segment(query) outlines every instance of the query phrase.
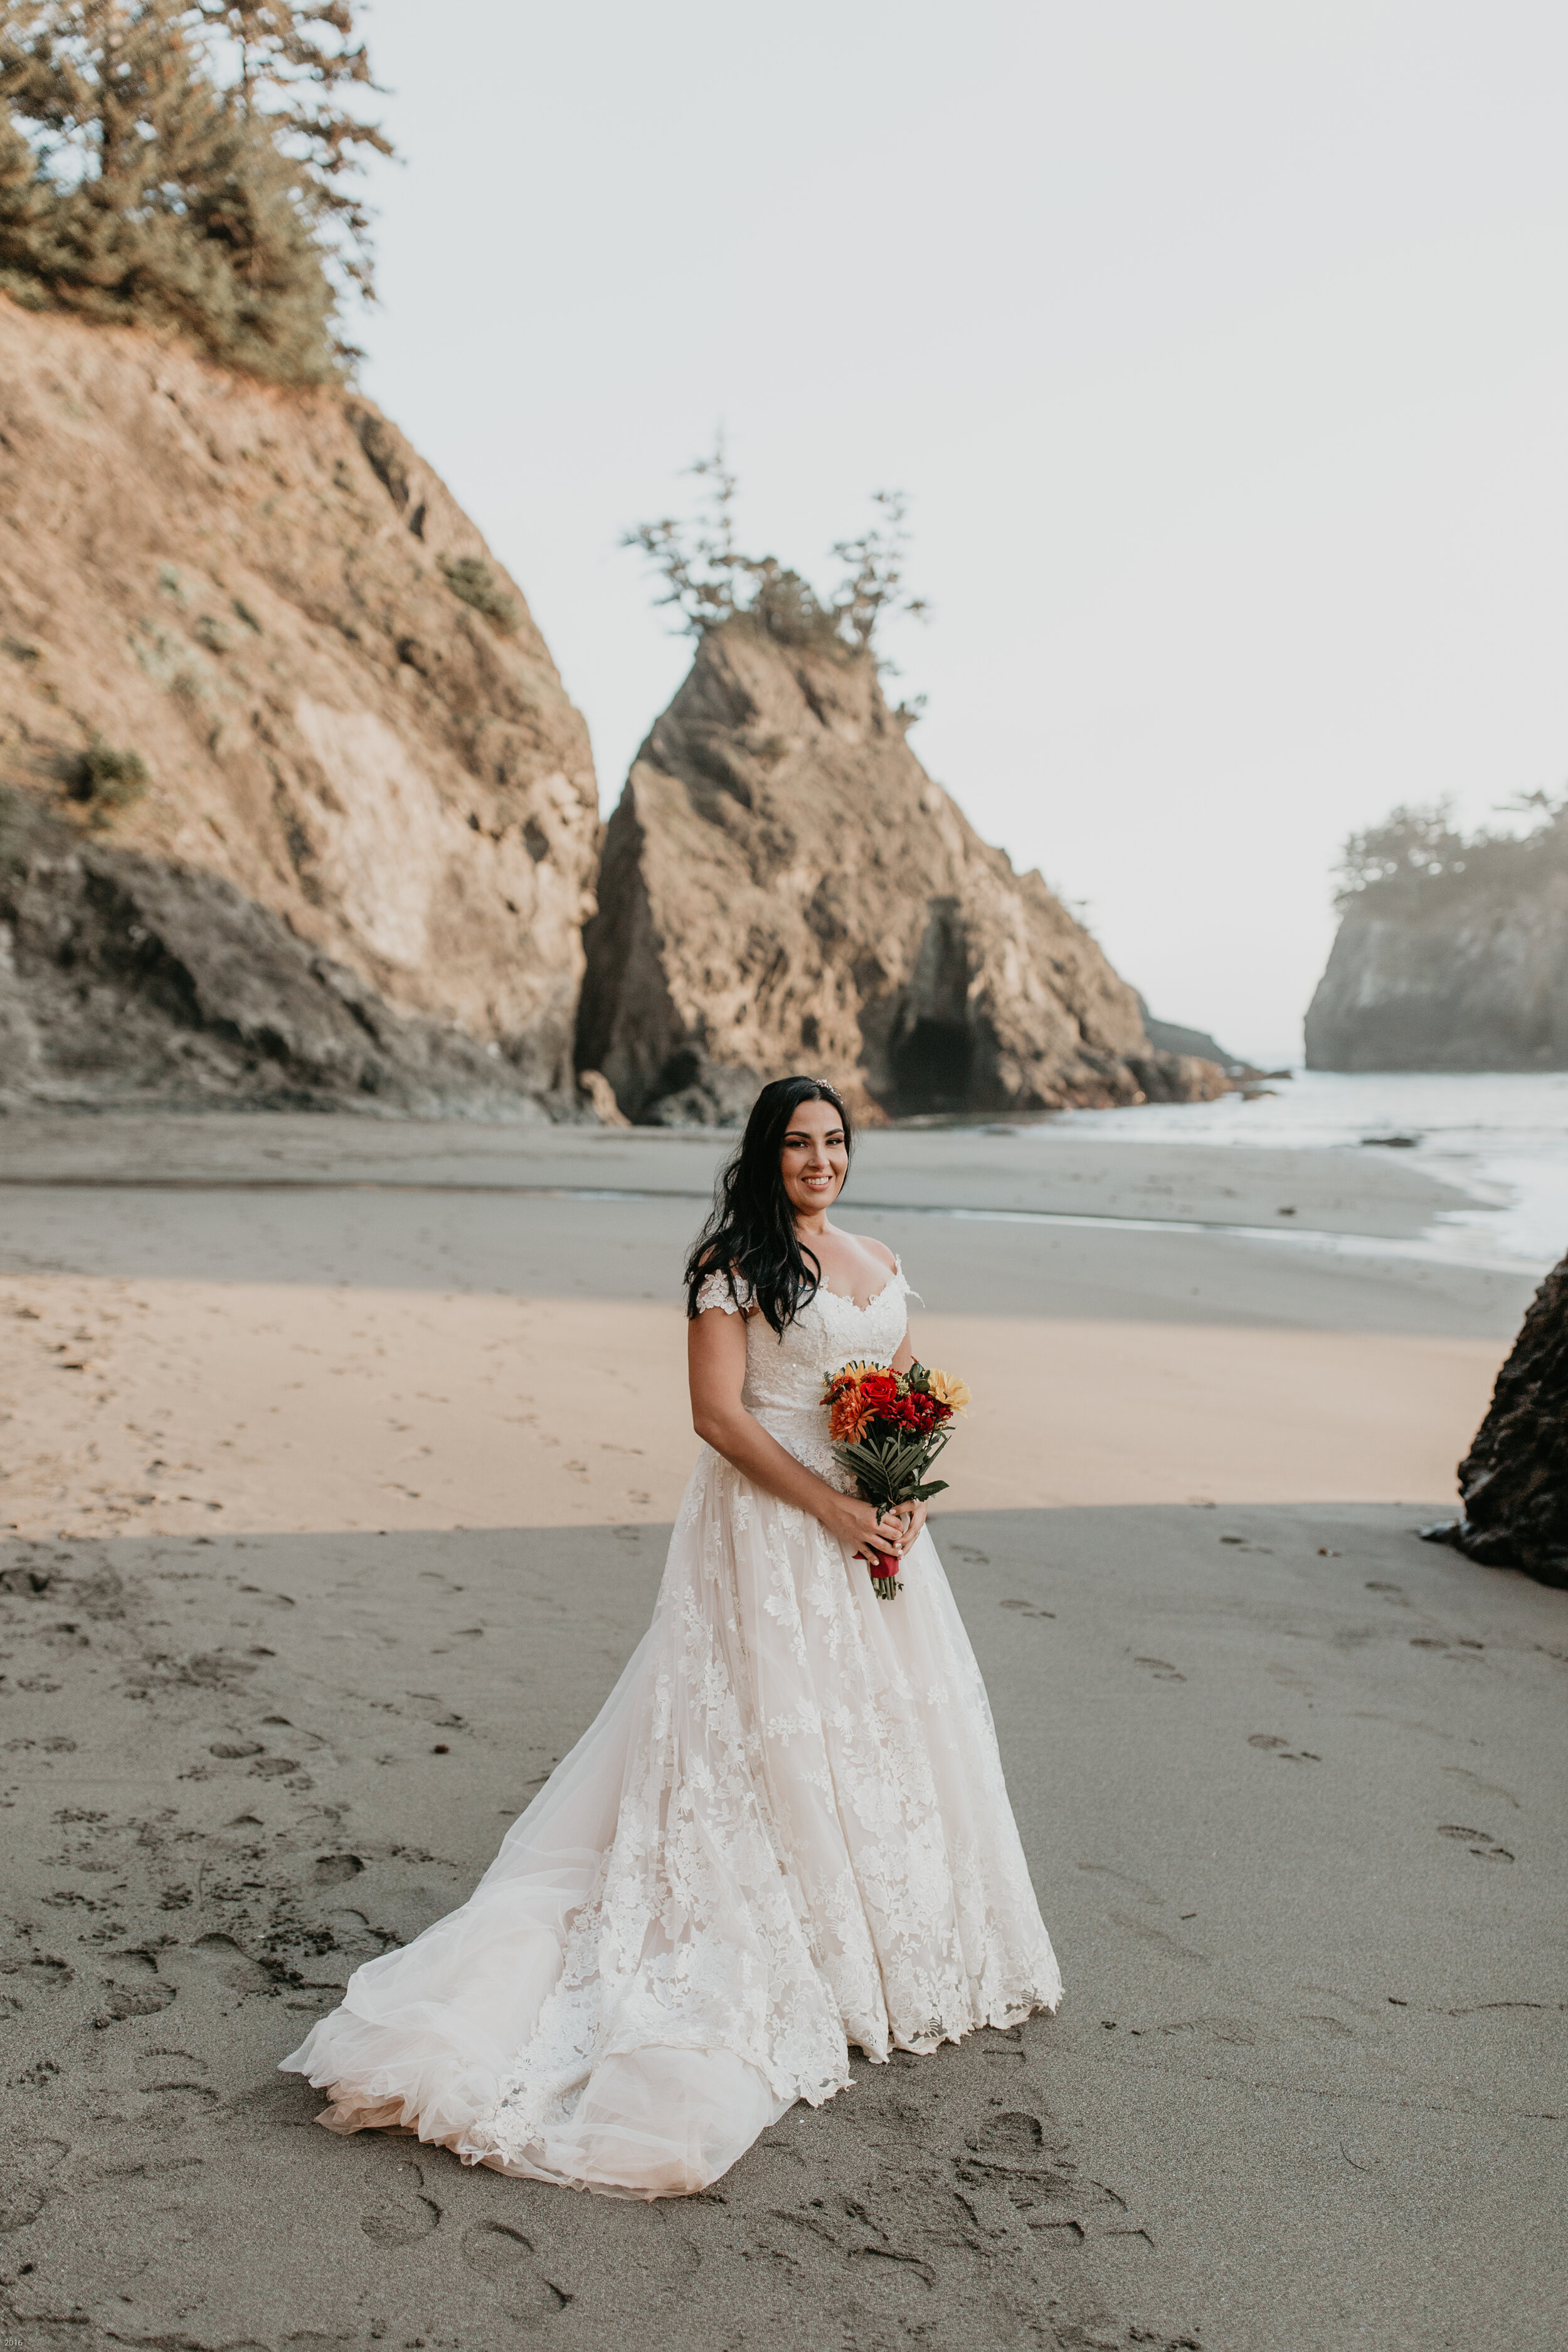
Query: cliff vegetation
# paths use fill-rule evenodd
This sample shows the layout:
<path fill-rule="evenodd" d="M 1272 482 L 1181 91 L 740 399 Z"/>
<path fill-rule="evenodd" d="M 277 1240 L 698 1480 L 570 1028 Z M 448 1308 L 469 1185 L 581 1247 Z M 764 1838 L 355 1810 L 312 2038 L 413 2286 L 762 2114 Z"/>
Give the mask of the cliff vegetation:
<path fill-rule="evenodd" d="M 0 22 L 0 286 L 20 303 L 181 335 L 223 362 L 289 383 L 336 382 L 353 355 L 342 334 L 343 298 L 372 292 L 368 215 L 353 176 L 363 151 L 390 153 L 389 142 L 360 109 L 374 82 L 350 0 L 7 0 Z"/>
<path fill-rule="evenodd" d="M 1459 832 L 1448 803 L 1396 808 L 1384 823 L 1348 839 L 1340 872 L 1340 929 L 1305 1022 L 1310 1067 L 1347 1070 L 1529 1069 L 1568 1067 L 1568 804 L 1536 793 L 1520 806 L 1533 820 L 1522 833 Z"/>

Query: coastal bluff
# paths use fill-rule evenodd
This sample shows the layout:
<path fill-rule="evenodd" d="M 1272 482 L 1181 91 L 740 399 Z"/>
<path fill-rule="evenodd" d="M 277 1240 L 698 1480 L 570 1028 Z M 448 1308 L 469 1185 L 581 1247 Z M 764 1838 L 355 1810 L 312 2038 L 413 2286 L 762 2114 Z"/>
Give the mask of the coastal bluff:
<path fill-rule="evenodd" d="M 888 707 L 874 659 L 818 631 L 792 643 L 745 613 L 701 634 L 690 673 L 643 745 L 605 831 L 595 916 L 589 924 L 577 1050 L 579 1068 L 603 1073 L 627 1117 L 650 1123 L 726 1122 L 745 1108 L 760 1081 L 805 1068 L 836 1083 L 862 1117 L 902 1117 L 1209 1098 L 1226 1090 L 1226 1076 L 1214 1063 L 1153 1046 L 1136 994 L 1036 872 L 1017 874 L 1004 852 L 985 844 L 907 745 L 908 715 Z"/>
<path fill-rule="evenodd" d="M 361 1102 L 410 1109 L 482 1105 L 526 1116 L 576 1104 L 571 1051 L 600 828 L 589 740 L 521 593 L 439 479 L 375 406 L 351 391 L 268 385 L 146 332 L 28 311 L 0 297 L 0 1093 L 13 1099 Z"/>
<path fill-rule="evenodd" d="M 738 1121 L 764 1079 L 800 1067 L 834 1077 L 867 1118 L 1208 1098 L 1229 1083 L 1214 1061 L 1151 1039 L 1139 997 L 1040 879 L 983 842 L 910 751 L 871 656 L 819 628 L 795 642 L 745 614 L 703 635 L 689 677 L 651 732 L 608 826 L 601 826 L 589 739 L 520 591 L 437 477 L 378 408 L 350 388 L 262 383 L 149 331 L 29 310 L 0 297 L 0 1105 L 214 1104 L 706 1125 Z"/>

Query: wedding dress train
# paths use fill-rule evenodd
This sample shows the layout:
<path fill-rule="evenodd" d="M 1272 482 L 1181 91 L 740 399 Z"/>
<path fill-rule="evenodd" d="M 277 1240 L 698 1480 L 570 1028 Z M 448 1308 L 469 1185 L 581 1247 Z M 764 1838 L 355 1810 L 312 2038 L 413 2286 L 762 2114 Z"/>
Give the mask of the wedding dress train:
<path fill-rule="evenodd" d="M 329 2129 L 400 2126 L 500 2170 L 627 2197 L 679 2195 L 705 2188 L 797 2099 L 818 2104 L 847 2084 L 849 2042 L 877 2061 L 1058 2005 L 1061 1984 L 1011 1812 L 982 1677 L 929 1533 L 905 1555 L 900 1597 L 879 1601 L 867 1570 L 813 1517 L 763 1492 L 705 1444 L 681 1502 L 652 1623 L 599 1716 L 517 1822 L 468 1902 L 404 1947 L 367 1963 L 283 2066 L 330 2090 Z M 819 1289 L 780 1339 L 758 1315 L 748 1318 L 744 1404 L 792 1454 L 841 1487 L 820 1400 L 824 1375 L 850 1360 L 889 1361 L 906 1330 L 902 1267 L 867 1307 Z M 700 1307 L 736 1311 L 721 1278 L 704 1286 Z"/>

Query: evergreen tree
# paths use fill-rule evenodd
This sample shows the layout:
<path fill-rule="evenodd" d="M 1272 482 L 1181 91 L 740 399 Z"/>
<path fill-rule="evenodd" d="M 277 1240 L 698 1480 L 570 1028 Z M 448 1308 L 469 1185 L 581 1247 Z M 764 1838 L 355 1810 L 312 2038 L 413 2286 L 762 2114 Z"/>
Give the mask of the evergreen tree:
<path fill-rule="evenodd" d="M 1557 801 L 1539 791 L 1502 806 L 1535 821 L 1524 834 L 1497 833 L 1487 827 L 1467 835 L 1454 827 L 1452 801 L 1395 807 L 1381 824 L 1348 836 L 1338 866 L 1334 902 L 1341 914 L 1361 904 L 1378 911 L 1407 913 L 1417 906 L 1516 891 L 1568 870 L 1568 794 Z"/>
<path fill-rule="evenodd" d="M 623 534 L 621 545 L 637 548 L 650 559 L 667 584 L 655 603 L 677 608 L 681 632 L 699 636 L 742 615 L 765 633 L 786 644 L 832 646 L 843 653 L 870 653 L 878 625 L 886 614 L 929 618 L 927 602 L 903 593 L 903 568 L 909 542 L 906 497 L 896 490 L 872 494 L 876 515 L 860 536 L 833 544 L 832 555 L 851 568 L 825 602 L 804 577 L 772 556 L 750 556 L 740 550 L 734 527 L 739 479 L 728 464 L 721 431 L 710 454 L 685 470 L 704 483 L 704 511 L 692 522 L 668 517 L 636 526 Z M 894 665 L 879 658 L 879 667 L 889 672 Z"/>
<path fill-rule="evenodd" d="M 351 0 L 0 0 L 0 285 L 24 303 L 60 305 L 100 320 L 132 320 L 186 334 L 221 360 L 285 382 L 329 381 L 342 375 L 351 356 L 339 335 L 338 310 L 346 284 L 371 292 L 363 205 L 340 184 L 363 144 L 389 152 L 382 135 L 335 103 L 342 84 L 370 82 L 363 45 L 354 44 Z"/>

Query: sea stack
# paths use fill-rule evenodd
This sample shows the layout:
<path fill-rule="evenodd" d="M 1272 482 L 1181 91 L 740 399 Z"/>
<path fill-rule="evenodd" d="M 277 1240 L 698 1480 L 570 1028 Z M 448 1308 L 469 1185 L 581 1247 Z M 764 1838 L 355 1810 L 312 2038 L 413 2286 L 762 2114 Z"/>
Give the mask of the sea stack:
<path fill-rule="evenodd" d="M 1568 1069 L 1568 811 L 1565 806 L 1525 836 L 1451 840 L 1445 856 L 1374 879 L 1350 898 L 1305 1024 L 1306 1061 L 1310 1068 L 1344 1071 Z"/>
<path fill-rule="evenodd" d="M 1215 1096 L 1227 1083 L 1215 1065 L 1152 1046 L 1136 994 L 1036 873 L 1016 874 L 1005 853 L 984 843 L 906 742 L 907 715 L 888 707 L 873 657 L 818 631 L 792 643 L 744 612 L 701 634 L 691 672 L 642 747 L 606 830 L 578 1026 L 578 1067 L 607 1077 L 624 1113 L 640 1121 L 724 1121 L 742 1114 L 761 1081 L 799 1069 L 831 1079 L 865 1117 L 1023 1110 Z"/>

